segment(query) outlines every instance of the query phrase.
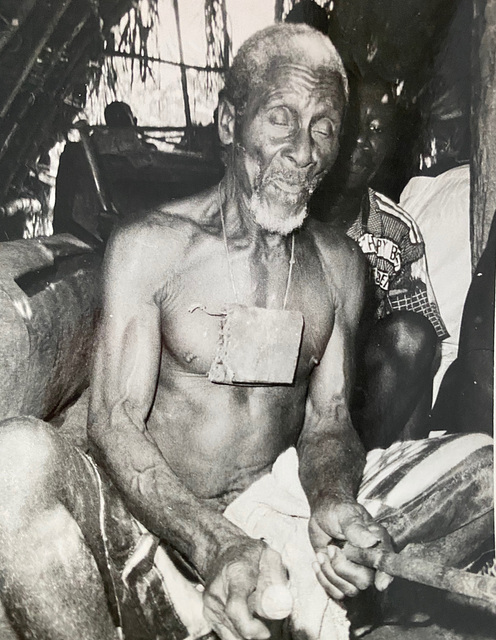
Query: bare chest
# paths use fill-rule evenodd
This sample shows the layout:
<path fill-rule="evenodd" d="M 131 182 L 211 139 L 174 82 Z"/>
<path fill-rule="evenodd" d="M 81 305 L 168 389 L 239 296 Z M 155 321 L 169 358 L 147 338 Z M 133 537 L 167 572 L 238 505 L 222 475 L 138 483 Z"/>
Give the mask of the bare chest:
<path fill-rule="evenodd" d="M 297 260 L 288 286 L 288 273 L 285 262 L 273 265 L 258 265 L 243 257 L 233 262 L 231 273 L 224 255 L 216 253 L 188 263 L 175 275 L 161 304 L 161 321 L 164 357 L 168 365 L 190 374 L 206 376 L 219 353 L 225 327 L 226 310 L 234 304 L 260 309 L 269 309 L 271 317 L 269 332 L 273 332 L 274 338 L 283 333 L 292 333 L 287 325 L 293 315 L 282 311 L 284 297 L 288 294 L 285 310 L 296 312 L 303 317 L 303 327 L 298 340 L 296 377 L 300 379 L 307 376 L 322 357 L 333 327 L 334 311 L 331 293 L 319 261 L 314 257 Z M 259 346 L 253 343 L 263 335 L 268 339 L 263 327 L 255 327 L 253 331 L 241 332 L 238 338 L 247 353 Z M 263 323 L 264 314 L 255 313 L 256 322 Z M 260 348 L 270 357 L 270 346 Z"/>

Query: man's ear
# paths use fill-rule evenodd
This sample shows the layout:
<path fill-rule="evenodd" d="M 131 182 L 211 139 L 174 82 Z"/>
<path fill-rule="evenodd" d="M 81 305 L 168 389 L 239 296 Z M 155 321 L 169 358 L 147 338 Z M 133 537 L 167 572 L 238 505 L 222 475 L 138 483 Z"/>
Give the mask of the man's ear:
<path fill-rule="evenodd" d="M 219 104 L 218 113 L 218 133 L 220 141 L 222 144 L 227 146 L 233 143 L 235 126 L 235 107 L 227 99 L 223 98 Z"/>

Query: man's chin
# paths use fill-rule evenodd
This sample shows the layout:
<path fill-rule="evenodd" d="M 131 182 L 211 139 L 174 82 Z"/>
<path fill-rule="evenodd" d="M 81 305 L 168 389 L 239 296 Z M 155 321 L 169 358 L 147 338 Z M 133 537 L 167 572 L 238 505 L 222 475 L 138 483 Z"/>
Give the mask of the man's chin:
<path fill-rule="evenodd" d="M 268 201 L 261 200 L 257 197 L 253 197 L 251 204 L 251 208 L 255 221 L 261 228 L 270 233 L 281 235 L 288 235 L 302 226 L 305 219 L 308 213 L 306 203 L 296 207 L 291 207 L 272 204 Z"/>

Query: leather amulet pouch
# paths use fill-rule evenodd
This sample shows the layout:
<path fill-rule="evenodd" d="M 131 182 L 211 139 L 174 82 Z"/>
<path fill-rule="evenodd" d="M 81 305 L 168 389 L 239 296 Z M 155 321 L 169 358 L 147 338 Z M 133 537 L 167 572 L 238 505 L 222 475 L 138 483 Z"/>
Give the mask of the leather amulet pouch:
<path fill-rule="evenodd" d="M 269 309 L 233 304 L 228 307 L 221 321 L 218 349 L 207 378 L 212 382 L 222 384 L 270 385 L 293 384 L 301 344 L 304 321 L 302 314 L 298 311 Z"/>

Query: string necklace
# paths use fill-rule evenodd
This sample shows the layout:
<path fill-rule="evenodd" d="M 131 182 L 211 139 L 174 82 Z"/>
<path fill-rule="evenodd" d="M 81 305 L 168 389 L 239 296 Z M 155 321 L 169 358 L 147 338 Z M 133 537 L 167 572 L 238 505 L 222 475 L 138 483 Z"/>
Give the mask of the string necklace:
<path fill-rule="evenodd" d="M 220 190 L 220 183 L 218 189 L 218 195 L 220 214 L 223 236 L 223 241 L 227 259 L 228 267 L 231 283 L 235 298 L 236 303 L 239 304 L 238 294 L 234 278 L 234 275 L 231 257 L 228 246 L 224 215 Z M 291 236 L 291 253 L 289 262 L 289 266 L 287 282 L 285 292 L 282 309 L 285 310 L 289 295 L 292 276 L 293 266 L 295 263 L 294 255 L 295 245 L 294 231 Z"/>

